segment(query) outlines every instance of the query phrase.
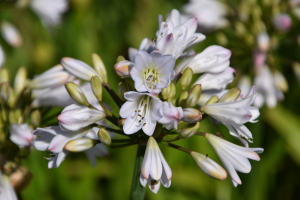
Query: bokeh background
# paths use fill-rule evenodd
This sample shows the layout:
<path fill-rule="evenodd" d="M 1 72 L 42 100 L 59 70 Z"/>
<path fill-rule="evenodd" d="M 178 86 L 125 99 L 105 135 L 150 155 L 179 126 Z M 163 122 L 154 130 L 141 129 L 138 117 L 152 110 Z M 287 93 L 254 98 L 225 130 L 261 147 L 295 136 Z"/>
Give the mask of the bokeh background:
<path fill-rule="evenodd" d="M 174 8 L 179 10 L 188 1 L 182 0 L 110 0 L 70 0 L 69 9 L 63 16 L 61 24 L 55 28 L 46 28 L 30 9 L 19 9 L 12 5 L 15 1 L 8 1 L 0 2 L 0 20 L 5 20 L 13 23 L 19 30 L 23 39 L 23 45 L 17 49 L 8 46 L 1 36 L 0 42 L 6 54 L 6 60 L 3 67 L 8 68 L 12 78 L 20 66 L 26 66 L 31 77 L 42 72 L 59 63 L 61 58 L 66 56 L 75 58 L 91 64 L 90 57 L 93 52 L 98 53 L 102 58 L 106 66 L 110 83 L 113 89 L 117 91 L 118 78 L 113 69 L 117 56 L 122 55 L 128 59 L 128 47 L 138 47 L 144 37 L 154 38 L 158 25 L 157 15 L 161 14 L 165 17 Z M 274 199 L 299 199 L 300 193 L 300 111 L 299 94 L 300 88 L 296 78 L 291 68 L 283 65 L 280 69 L 287 79 L 289 86 L 289 91 L 285 96 L 285 100 L 277 105 L 275 109 L 262 108 L 258 123 L 246 125 L 253 132 L 254 142 L 250 147 L 262 147 L 266 150 L 261 155 L 261 162 L 251 161 L 252 169 L 251 174 L 239 174 L 243 184 L 234 189 L 228 177 L 225 181 L 217 181 L 207 176 L 199 169 L 190 156 L 181 152 L 161 145 L 161 149 L 173 172 L 172 183 L 171 187 L 167 189 L 162 187 L 156 196 L 147 188 L 146 199 L 164 200 L 199 199 L 215 199 L 219 200 L 240 199 L 253 199 L 257 200 Z M 33 151 L 23 164 L 33 173 L 33 178 L 30 184 L 20 195 L 23 200 L 58 200 L 129 199 L 136 152 L 136 146 L 110 150 L 110 156 L 98 159 L 97 166 L 93 168 L 84 154 L 80 153 L 71 153 L 58 169 L 47 169 L 47 160 L 43 159 L 45 152 Z M 212 148 L 204 138 L 193 138 L 175 143 L 204 154 L 221 163 Z M 287 54 L 300 63 L 300 49 L 298 43 L 290 42 L 279 47 L 278 52 L 283 55 Z M 201 129 L 210 132 L 218 131 L 224 135 L 226 140 L 237 142 L 229 136 L 228 129 L 224 125 L 216 126 L 208 121 L 201 124 Z M 240 53 L 232 51 L 232 66 L 237 70 L 247 67 L 252 68 L 251 64 L 241 64 L 241 60 L 252 60 L 252 54 L 239 58 Z M 194 48 L 198 53 L 211 44 L 217 44 L 217 31 L 206 33 L 207 39 Z M 294 37 L 300 34 L 300 27 L 297 19 L 293 19 L 293 25 L 289 33 L 290 37 Z M 106 102 L 111 102 L 110 97 L 106 94 L 104 98 Z M 231 26 L 224 31 L 236 31 Z M 243 46 L 233 39 L 232 43 Z M 113 112 L 118 112 L 113 104 Z M 238 0 L 232 3 L 239 4 Z"/>

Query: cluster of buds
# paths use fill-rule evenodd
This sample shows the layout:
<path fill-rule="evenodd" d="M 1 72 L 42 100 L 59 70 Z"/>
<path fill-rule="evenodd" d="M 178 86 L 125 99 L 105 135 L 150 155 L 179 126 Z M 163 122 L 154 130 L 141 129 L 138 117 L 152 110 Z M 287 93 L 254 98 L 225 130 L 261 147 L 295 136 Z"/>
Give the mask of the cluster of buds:
<path fill-rule="evenodd" d="M 110 87 L 105 66 L 98 54 L 92 54 L 92 67 L 81 61 L 71 58 L 62 58 L 61 63 L 64 72 L 85 82 L 85 88 L 74 81 L 68 81 L 65 85 L 65 90 L 74 103 L 65 107 L 58 117 L 59 125 L 45 128 L 38 128 L 32 132 L 36 137 L 33 144 L 37 150 L 52 152 L 48 164 L 49 168 L 58 167 L 70 152 L 85 152 L 89 158 L 108 153 L 106 148 L 120 148 L 135 145 L 145 149 L 143 161 L 138 172 L 140 176 L 140 184 L 145 187 L 147 183 L 152 192 L 157 193 L 161 183 L 166 187 L 170 187 L 171 183 L 172 171 L 161 151 L 158 143 L 190 154 L 200 168 L 208 175 L 216 179 L 225 180 L 228 172 L 234 186 L 242 183 L 236 171 L 247 173 L 251 171 L 251 164 L 247 159 L 260 160 L 258 154 L 264 150 L 260 148 L 249 148 L 248 142 L 253 142 L 253 138 L 251 133 L 244 124 L 248 122 L 254 123 L 259 115 L 258 107 L 251 106 L 255 99 L 256 95 L 254 86 L 249 90 L 248 94 L 242 97 L 240 88 L 226 89 L 227 85 L 234 80 L 235 70 L 229 66 L 230 62 L 231 51 L 222 47 L 214 45 L 197 54 L 185 51 L 188 47 L 205 39 L 204 35 L 196 33 L 197 25 L 195 17 L 182 23 L 180 13 L 176 10 L 172 10 L 165 22 L 159 15 L 159 28 L 156 34 L 157 39 L 153 41 L 145 38 L 141 44 L 139 49 L 129 48 L 129 60 L 125 60 L 124 56 L 119 56 L 115 65 L 116 74 L 121 77 L 118 87 L 118 94 Z M 218 154 L 225 169 L 206 155 L 177 145 L 172 142 L 200 136 L 205 137 Z M 201 130 L 200 125 L 206 119 L 211 119 L 218 124 L 222 123 L 227 127 L 231 135 L 240 140 L 243 146 L 237 145 L 224 140 L 220 135 L 211 134 Z M 103 87 L 108 93 L 119 108 L 118 112 L 113 112 L 103 101 Z M 196 74 L 202 74 L 193 84 L 192 81 Z M 177 58 L 189 58 L 177 63 Z M 219 95 L 211 95 L 217 90 Z M 127 139 L 119 139 L 120 136 Z"/>

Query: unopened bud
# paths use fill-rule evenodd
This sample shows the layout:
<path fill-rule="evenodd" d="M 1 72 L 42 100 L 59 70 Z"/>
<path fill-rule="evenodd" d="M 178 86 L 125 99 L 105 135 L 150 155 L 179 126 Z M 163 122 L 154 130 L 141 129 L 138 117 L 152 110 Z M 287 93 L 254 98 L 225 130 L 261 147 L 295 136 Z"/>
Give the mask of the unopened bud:
<path fill-rule="evenodd" d="M 10 93 L 8 101 L 8 104 L 10 108 L 13 108 L 15 104 L 16 100 L 16 96 L 14 91 L 10 86 Z"/>
<path fill-rule="evenodd" d="M 191 91 L 188 96 L 186 100 L 186 107 L 194 107 L 196 105 L 200 98 L 201 94 L 201 85 L 199 84 L 195 85 L 191 90 Z"/>
<path fill-rule="evenodd" d="M 268 51 L 268 50 L 270 46 L 270 39 L 267 33 L 263 32 L 264 33 L 260 33 L 257 37 L 257 44 L 260 51 L 264 52 Z"/>
<path fill-rule="evenodd" d="M 243 36 L 247 31 L 247 30 L 243 23 L 239 21 L 238 20 L 235 24 L 235 29 L 238 36 Z"/>
<path fill-rule="evenodd" d="M 116 74 L 121 77 L 129 78 L 131 77 L 130 75 L 130 71 L 131 69 L 134 65 L 135 64 L 131 62 L 126 60 L 122 60 L 124 61 L 121 61 L 115 64 L 114 67 Z"/>
<path fill-rule="evenodd" d="M 14 172 L 10 175 L 10 180 L 12 185 L 16 192 L 20 192 L 27 187 L 32 178 L 32 173 L 27 170 L 28 169 L 23 166 L 21 166 Z"/>
<path fill-rule="evenodd" d="M 126 118 L 119 118 L 118 123 L 119 128 L 123 130 L 123 127 L 126 120 Z"/>
<path fill-rule="evenodd" d="M 183 73 L 180 79 L 181 89 L 184 90 L 189 86 L 192 80 L 193 76 L 193 70 L 189 67 L 187 67 L 183 72 Z"/>
<path fill-rule="evenodd" d="M 225 170 L 217 163 L 211 159 L 206 156 L 196 152 L 192 152 L 191 155 L 194 160 L 196 163 L 203 171 L 205 173 L 209 176 L 216 179 L 220 180 L 224 180 L 227 178 L 227 174 Z"/>
<path fill-rule="evenodd" d="M 119 83 L 118 84 L 118 89 L 119 95 L 122 101 L 126 101 L 125 97 L 124 99 L 124 94 L 129 91 L 129 86 L 125 80 L 126 79 L 121 79 Z"/>
<path fill-rule="evenodd" d="M 9 73 L 7 69 L 6 68 L 2 68 L 1 70 L 0 68 L 0 83 L 5 82 L 9 82 Z"/>
<path fill-rule="evenodd" d="M 109 134 L 105 129 L 101 128 L 100 128 L 97 135 L 98 135 L 98 137 L 102 144 L 109 146 L 110 146 L 112 141 L 111 142 L 111 138 Z"/>
<path fill-rule="evenodd" d="M 281 74 L 277 69 L 274 73 L 274 78 L 275 84 L 281 91 L 286 92 L 288 91 L 288 85 L 287 81 L 283 75 L 284 74 Z"/>
<path fill-rule="evenodd" d="M 118 56 L 117 59 L 116 63 L 117 61 L 117 63 L 121 61 L 124 61 L 126 59 L 122 56 Z"/>
<path fill-rule="evenodd" d="M 201 112 L 199 110 L 192 108 L 187 108 L 183 109 L 183 118 L 180 120 L 182 120 L 189 123 L 194 123 L 199 122 L 202 118 Z"/>
<path fill-rule="evenodd" d="M 39 110 L 36 110 L 32 112 L 30 118 L 31 118 L 31 122 L 35 127 L 39 127 L 40 126 L 41 118 L 41 114 Z"/>
<path fill-rule="evenodd" d="M 223 33 L 221 32 L 217 34 L 216 37 L 218 43 L 222 46 L 227 46 L 228 42 L 227 36 Z"/>
<path fill-rule="evenodd" d="M 92 65 L 93 67 L 100 76 L 102 80 L 101 81 L 105 83 L 108 83 L 107 74 L 107 72 L 104 64 L 102 60 L 98 54 L 94 53 L 92 55 Z"/>
<path fill-rule="evenodd" d="M 87 138 L 77 138 L 79 139 L 75 139 L 68 142 L 66 144 L 64 147 L 64 149 L 70 152 L 80 152 L 88 150 L 95 146 L 98 142 L 95 140 L 94 140 Z"/>
<path fill-rule="evenodd" d="M 184 128 L 183 127 L 178 136 L 178 137 L 182 139 L 191 137 L 192 136 L 196 133 L 197 133 L 200 128 L 200 122 L 195 123 L 186 125 Z"/>
<path fill-rule="evenodd" d="M 86 98 L 84 94 L 80 88 L 74 83 L 73 82 L 69 82 L 65 84 L 65 87 L 72 99 L 76 102 L 80 104 L 85 106 L 89 106 L 89 103 Z"/>
<path fill-rule="evenodd" d="M 23 90 L 27 83 L 27 71 L 25 67 L 20 67 L 15 77 L 14 88 L 15 94 L 17 95 Z"/>
<path fill-rule="evenodd" d="M 241 92 L 241 90 L 240 89 L 236 87 L 237 88 L 234 88 L 230 90 L 226 93 L 219 99 L 218 103 L 225 102 L 231 102 L 236 101 L 236 99 L 240 96 Z"/>
<path fill-rule="evenodd" d="M 3 82 L 2 84 L 1 82 L 0 89 L 0 98 L 5 102 L 7 102 L 9 98 L 10 94 L 10 91 L 9 86 L 7 82 Z"/>
<path fill-rule="evenodd" d="M 170 83 L 167 88 L 163 88 L 161 92 L 162 97 L 164 100 L 168 100 L 167 99 L 171 91 L 172 86 Z"/>
<path fill-rule="evenodd" d="M 99 102 L 103 101 L 102 100 L 102 85 L 99 77 L 97 76 L 93 76 L 91 79 L 91 86 L 93 93 Z"/>
<path fill-rule="evenodd" d="M 176 87 L 174 83 L 170 83 L 171 87 L 170 88 L 169 94 L 167 98 L 167 101 L 171 101 L 176 94 Z"/>
<path fill-rule="evenodd" d="M 178 106 L 183 107 L 185 106 L 185 103 L 188 96 L 188 92 L 186 91 L 184 91 L 180 93 L 178 100 Z"/>
<path fill-rule="evenodd" d="M 219 97 L 215 95 L 213 96 L 207 101 L 205 105 L 208 105 L 217 103 L 219 101 Z"/>

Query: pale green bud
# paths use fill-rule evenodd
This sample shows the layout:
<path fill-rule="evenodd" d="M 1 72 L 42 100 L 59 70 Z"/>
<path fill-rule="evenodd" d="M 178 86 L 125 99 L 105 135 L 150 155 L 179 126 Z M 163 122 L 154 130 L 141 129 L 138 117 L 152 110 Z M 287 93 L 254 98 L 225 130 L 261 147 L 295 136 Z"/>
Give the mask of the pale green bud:
<path fill-rule="evenodd" d="M 200 128 L 200 122 L 196 122 L 198 123 L 194 123 L 186 125 L 184 128 L 182 128 L 178 136 L 178 137 L 182 139 L 191 137 L 192 136 L 196 133 L 197 133 Z"/>
<path fill-rule="evenodd" d="M 108 132 L 103 128 L 100 128 L 97 135 L 98 135 L 98 137 L 102 144 L 109 146 L 110 146 L 112 141 L 110 136 Z"/>
<path fill-rule="evenodd" d="M 246 27 L 245 26 L 242 22 L 237 21 L 235 24 L 235 30 L 238 36 L 243 36 L 247 31 Z"/>
<path fill-rule="evenodd" d="M 10 110 L 9 113 L 9 122 L 12 124 L 17 124 L 18 122 L 17 117 L 16 119 L 15 112 L 12 110 Z"/>
<path fill-rule="evenodd" d="M 123 130 L 123 127 L 126 120 L 126 118 L 119 118 L 118 123 L 119 128 Z"/>
<path fill-rule="evenodd" d="M 118 56 L 116 61 L 117 63 L 121 61 L 124 61 L 126 59 L 122 56 Z"/>
<path fill-rule="evenodd" d="M 221 46 L 227 46 L 228 42 L 227 36 L 223 33 L 221 32 L 217 34 L 216 37 L 216 38 L 218 42 Z"/>
<path fill-rule="evenodd" d="M 176 94 L 176 87 L 174 83 L 170 83 L 169 86 L 170 84 L 170 89 L 169 94 L 167 98 L 167 101 L 171 101 Z"/>
<path fill-rule="evenodd" d="M 219 97 L 215 95 L 213 96 L 207 101 L 205 105 L 208 105 L 217 103 L 219 101 Z"/>
<path fill-rule="evenodd" d="M 5 82 L 9 82 L 9 73 L 7 69 L 6 68 L 2 68 L 1 70 L 0 68 L 0 83 Z"/>
<path fill-rule="evenodd" d="M 16 96 L 14 91 L 10 86 L 9 90 L 10 88 L 10 95 L 8 100 L 8 104 L 10 108 L 13 108 L 15 104 L 16 100 Z"/>
<path fill-rule="evenodd" d="M 176 107 L 176 101 L 177 101 L 174 97 L 171 101 L 172 105 Z"/>
<path fill-rule="evenodd" d="M 72 99 L 76 102 L 80 104 L 85 106 L 89 106 L 90 105 L 83 92 L 82 91 L 76 84 L 72 82 L 69 82 L 65 84 L 65 87 Z"/>
<path fill-rule="evenodd" d="M 2 84 L 1 82 L 0 89 L 0 98 L 5 102 L 7 102 L 9 98 L 10 94 L 10 91 L 9 86 L 7 82 L 3 82 Z"/>
<path fill-rule="evenodd" d="M 130 87 L 129 89 L 129 86 L 125 80 L 126 79 L 121 79 L 118 84 L 118 89 L 119 95 L 122 101 L 126 101 L 125 97 L 124 99 L 124 94 L 129 91 Z"/>
<path fill-rule="evenodd" d="M 185 107 L 185 103 L 188 96 L 188 92 L 186 91 L 182 91 L 179 96 L 178 101 L 178 106 L 183 107 Z"/>
<path fill-rule="evenodd" d="M 28 81 L 27 78 L 27 69 L 24 67 L 20 67 L 17 72 L 16 77 L 15 75 L 14 90 L 17 95 L 23 90 L 23 89 L 26 85 Z"/>
<path fill-rule="evenodd" d="M 108 82 L 107 76 L 107 72 L 104 64 L 102 60 L 98 54 L 94 53 L 92 55 L 92 65 L 93 67 L 100 76 L 101 77 L 101 81 L 107 84 Z"/>
<path fill-rule="evenodd" d="M 164 100 L 168 100 L 167 99 L 171 91 L 172 86 L 170 83 L 167 88 L 163 88 L 161 92 L 162 97 Z"/>
<path fill-rule="evenodd" d="M 240 95 L 241 91 L 238 87 L 232 89 L 226 93 L 220 98 L 218 102 L 220 103 L 223 102 L 231 102 L 236 101 L 236 100 Z"/>
<path fill-rule="evenodd" d="M 194 107 L 196 105 L 200 98 L 201 94 L 201 86 L 200 84 L 196 84 L 191 90 L 191 91 L 188 96 L 186 100 L 186 107 Z"/>
<path fill-rule="evenodd" d="M 41 118 L 41 114 L 39 110 L 36 110 L 32 112 L 30 117 L 31 121 L 32 124 L 36 127 L 40 126 Z"/>
<path fill-rule="evenodd" d="M 64 149 L 70 152 L 80 152 L 88 150 L 95 146 L 98 142 L 95 140 L 94 140 L 87 138 L 78 138 L 80 139 L 75 139 L 68 142 L 66 144 L 64 147 Z"/>
<path fill-rule="evenodd" d="M 103 101 L 102 100 L 102 85 L 100 80 L 98 76 L 93 76 L 91 79 L 91 86 L 93 93 L 99 102 Z"/>
<path fill-rule="evenodd" d="M 189 123 L 194 123 L 199 122 L 202 118 L 201 112 L 199 110 L 192 108 L 187 108 L 183 109 L 183 118 L 180 120 L 182 120 Z"/>
<path fill-rule="evenodd" d="M 182 77 L 181 75 L 180 81 L 181 89 L 184 90 L 189 86 L 192 80 L 193 76 L 193 70 L 189 67 L 187 67 L 183 72 Z"/>

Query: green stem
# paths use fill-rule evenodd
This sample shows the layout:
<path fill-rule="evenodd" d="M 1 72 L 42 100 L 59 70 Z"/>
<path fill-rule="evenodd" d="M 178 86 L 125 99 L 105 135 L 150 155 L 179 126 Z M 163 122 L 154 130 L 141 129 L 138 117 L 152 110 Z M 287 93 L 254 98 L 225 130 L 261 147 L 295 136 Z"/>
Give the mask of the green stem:
<path fill-rule="evenodd" d="M 146 146 L 144 145 L 138 145 L 136 159 L 134 172 L 133 176 L 131 192 L 130 199 L 133 200 L 144 200 L 146 188 L 141 185 L 139 178 L 140 180 L 141 167 L 143 160 L 145 152 Z"/>

